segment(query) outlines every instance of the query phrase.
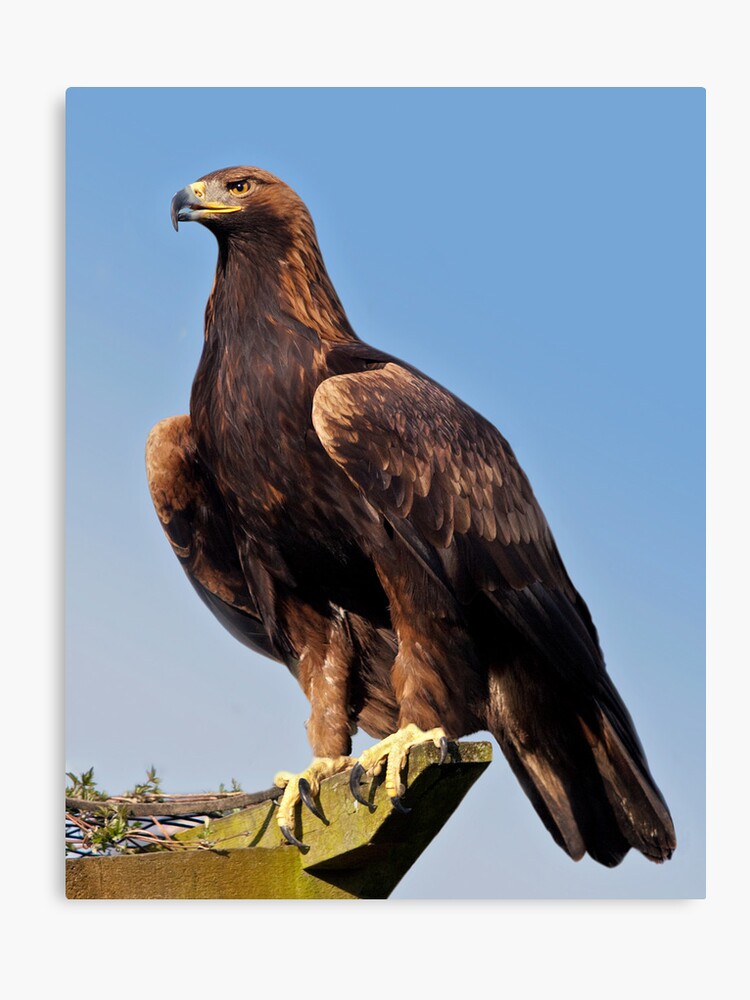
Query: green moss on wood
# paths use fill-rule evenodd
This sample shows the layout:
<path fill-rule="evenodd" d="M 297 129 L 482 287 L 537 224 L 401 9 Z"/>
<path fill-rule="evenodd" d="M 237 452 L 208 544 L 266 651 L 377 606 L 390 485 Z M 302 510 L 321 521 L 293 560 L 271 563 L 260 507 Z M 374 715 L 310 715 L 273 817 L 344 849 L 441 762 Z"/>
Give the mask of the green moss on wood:
<path fill-rule="evenodd" d="M 383 775 L 362 786 L 363 796 L 371 801 L 372 809 L 355 802 L 348 788 L 349 772 L 334 776 L 321 784 L 318 803 L 326 822 L 317 819 L 305 807 L 297 807 L 295 835 L 310 848 L 304 853 L 284 841 L 275 819 L 276 803 L 263 803 L 177 834 L 186 851 L 116 857 L 91 857 L 66 861 L 67 893 L 69 898 L 386 898 L 452 814 L 474 782 L 492 760 L 489 742 L 450 744 L 449 759 L 440 766 L 438 749 L 428 743 L 411 750 L 404 778 L 407 788 L 403 801 L 411 810 L 407 816 L 393 810 L 385 792 Z"/>

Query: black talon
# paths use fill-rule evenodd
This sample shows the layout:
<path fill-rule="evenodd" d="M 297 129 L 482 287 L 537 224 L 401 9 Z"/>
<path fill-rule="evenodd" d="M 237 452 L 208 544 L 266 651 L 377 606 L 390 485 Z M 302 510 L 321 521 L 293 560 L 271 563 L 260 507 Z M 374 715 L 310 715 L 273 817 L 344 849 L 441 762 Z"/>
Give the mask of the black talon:
<path fill-rule="evenodd" d="M 411 808 L 404 805 L 400 797 L 396 795 L 396 797 L 390 799 L 393 809 L 403 814 L 407 814 L 411 812 Z"/>
<path fill-rule="evenodd" d="M 446 759 L 448 751 L 448 742 L 447 737 L 443 736 L 440 740 L 439 744 L 440 754 L 439 764 L 442 765 Z"/>
<path fill-rule="evenodd" d="M 324 822 L 325 818 L 313 800 L 309 783 L 305 778 L 299 778 L 298 785 L 299 795 L 301 800 L 315 817 Z"/>
<path fill-rule="evenodd" d="M 304 844 L 295 837 L 287 826 L 280 826 L 280 829 L 284 837 L 287 841 L 290 844 L 297 847 L 304 852 L 309 851 L 309 846 Z"/>
<path fill-rule="evenodd" d="M 359 787 L 361 780 L 365 773 L 364 769 L 360 763 L 356 763 L 352 769 L 350 776 L 349 783 L 350 790 L 352 795 L 357 802 L 370 808 L 371 804 L 360 795 Z"/>

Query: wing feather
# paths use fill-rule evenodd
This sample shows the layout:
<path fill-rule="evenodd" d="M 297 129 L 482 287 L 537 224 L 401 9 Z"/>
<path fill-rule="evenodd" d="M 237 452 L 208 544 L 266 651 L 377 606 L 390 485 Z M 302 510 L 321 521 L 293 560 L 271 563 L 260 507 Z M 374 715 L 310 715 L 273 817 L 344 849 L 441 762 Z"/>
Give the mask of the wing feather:
<path fill-rule="evenodd" d="M 323 446 L 371 502 L 387 517 L 406 520 L 427 539 L 450 525 L 437 549 L 451 547 L 454 535 L 466 536 L 470 544 L 482 547 L 494 569 L 490 578 L 478 581 L 478 589 L 526 586 L 539 581 L 573 596 L 573 588 L 561 562 L 546 521 L 527 480 L 507 442 L 491 424 L 449 392 L 415 371 L 391 362 L 376 370 L 337 375 L 320 384 L 313 402 L 313 424 Z M 474 595 L 462 592 L 462 600 Z"/>
<path fill-rule="evenodd" d="M 469 603 L 481 592 L 491 595 L 494 605 L 568 678 L 584 674 L 590 682 L 603 670 L 603 661 L 589 613 L 566 572 L 546 520 L 513 451 L 497 429 L 465 403 L 421 373 L 382 354 L 379 367 L 338 374 L 320 383 L 313 401 L 313 425 L 326 451 L 432 572 L 436 572 L 463 603 Z"/>
<path fill-rule="evenodd" d="M 164 531 L 188 578 L 199 596 L 225 628 L 244 645 L 272 659 L 284 660 L 270 639 L 242 569 L 229 518 L 223 499 L 209 476 L 202 471 L 192 439 L 189 416 L 166 418 L 155 426 L 149 436 L 146 448 L 147 475 L 152 499 Z"/>

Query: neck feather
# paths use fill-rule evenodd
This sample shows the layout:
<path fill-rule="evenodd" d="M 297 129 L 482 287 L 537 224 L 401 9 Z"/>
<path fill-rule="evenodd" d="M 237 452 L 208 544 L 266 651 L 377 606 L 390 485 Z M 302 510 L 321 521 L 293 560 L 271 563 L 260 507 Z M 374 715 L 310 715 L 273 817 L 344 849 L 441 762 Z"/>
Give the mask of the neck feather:
<path fill-rule="evenodd" d="M 247 332 L 271 322 L 275 324 L 292 321 L 291 327 L 301 327 L 321 341 L 337 343 L 358 340 L 326 270 L 311 221 L 308 228 L 302 220 L 292 239 L 267 246 L 259 239 L 234 236 L 229 240 L 220 240 L 215 282 L 206 308 L 206 337 L 225 336 L 232 331 L 242 329 Z"/>

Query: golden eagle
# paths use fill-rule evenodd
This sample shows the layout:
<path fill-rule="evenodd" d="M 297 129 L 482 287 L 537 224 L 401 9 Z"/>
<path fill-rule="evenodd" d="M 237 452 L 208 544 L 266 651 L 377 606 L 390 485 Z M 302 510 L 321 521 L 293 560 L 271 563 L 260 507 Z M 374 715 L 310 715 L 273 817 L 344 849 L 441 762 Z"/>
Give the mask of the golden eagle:
<path fill-rule="evenodd" d="M 411 746 L 428 739 L 440 745 L 480 730 L 490 730 L 551 836 L 574 860 L 588 855 L 612 867 L 633 847 L 655 862 L 670 858 L 676 842 L 669 810 L 650 773 L 634 724 L 607 672 L 589 611 L 564 568 L 548 524 L 508 443 L 481 415 L 415 368 L 357 339 L 327 273 L 310 214 L 298 195 L 268 171 L 240 166 L 208 174 L 174 195 L 171 221 L 200 221 L 219 241 L 215 281 L 206 307 L 204 347 L 192 388 L 189 415 L 164 419 L 148 435 L 147 470 L 151 494 L 164 530 L 195 589 L 221 623 L 245 645 L 287 665 L 312 705 L 307 730 L 316 760 L 299 776 L 288 775 L 277 819 L 286 839 L 295 844 L 291 811 L 300 799 L 313 808 L 317 784 L 323 776 L 351 767 L 351 792 L 359 798 L 359 781 L 386 762 L 386 786 L 395 808 L 405 809 L 399 771 Z M 352 734 L 360 727 L 380 741 L 355 762 L 350 756 Z"/>

